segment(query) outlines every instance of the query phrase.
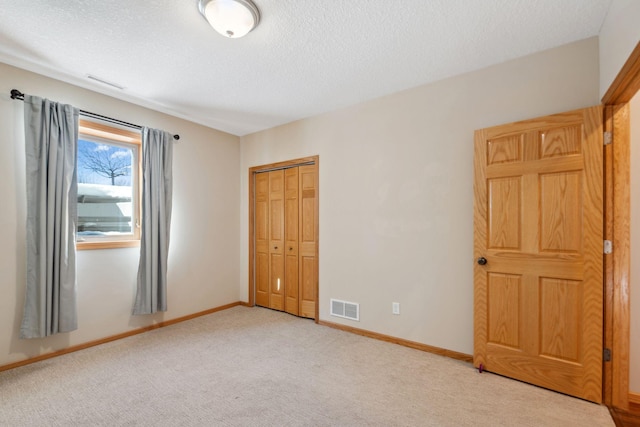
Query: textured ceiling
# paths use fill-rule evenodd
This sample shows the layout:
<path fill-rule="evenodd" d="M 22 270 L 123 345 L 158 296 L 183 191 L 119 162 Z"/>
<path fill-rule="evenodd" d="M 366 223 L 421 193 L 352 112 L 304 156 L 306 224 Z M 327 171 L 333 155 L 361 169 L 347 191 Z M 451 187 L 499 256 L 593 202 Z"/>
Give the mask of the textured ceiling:
<path fill-rule="evenodd" d="M 243 135 L 480 68 L 598 34 L 612 0 L 254 0 L 261 13 L 261 25 L 242 39 L 227 39 L 217 34 L 198 12 L 197 0 L 0 0 L 0 61 L 50 76 L 237 135 Z M 88 74 L 124 87 L 120 90 L 88 79 Z"/>

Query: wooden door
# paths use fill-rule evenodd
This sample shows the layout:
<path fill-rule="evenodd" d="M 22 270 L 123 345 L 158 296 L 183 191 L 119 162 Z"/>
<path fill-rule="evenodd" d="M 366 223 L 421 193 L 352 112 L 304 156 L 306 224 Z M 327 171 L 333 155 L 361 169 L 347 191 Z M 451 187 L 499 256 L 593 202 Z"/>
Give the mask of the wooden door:
<path fill-rule="evenodd" d="M 318 156 L 250 168 L 250 225 L 250 247 L 249 284 L 250 305 L 255 304 L 303 317 L 318 319 L 318 235 L 319 231 L 318 204 Z"/>
<path fill-rule="evenodd" d="M 298 243 L 299 205 L 299 178 L 298 167 L 294 167 L 285 170 L 285 237 L 285 311 L 291 314 L 299 315 L 299 281 L 298 256 L 299 258 Z"/>
<path fill-rule="evenodd" d="M 474 363 L 476 367 L 595 402 L 602 400 L 603 272 L 603 175 L 602 110 L 599 106 L 585 109 L 479 130 L 475 132 L 474 227 Z"/>
<path fill-rule="evenodd" d="M 276 170 L 268 173 L 269 179 L 269 278 L 270 285 L 269 288 L 269 302 L 268 307 L 277 310 L 284 311 L 284 270 L 285 266 L 284 253 L 285 234 L 284 211 L 284 170 Z"/>
<path fill-rule="evenodd" d="M 269 289 L 270 285 L 269 278 L 269 180 L 269 173 L 263 173 L 261 174 L 256 174 L 254 188 L 255 193 L 254 197 L 255 203 L 254 207 L 255 223 L 254 227 L 255 241 L 255 300 L 256 304 L 264 307 L 269 307 Z"/>
<path fill-rule="evenodd" d="M 300 244 L 299 269 L 300 317 L 315 318 L 316 314 L 317 295 L 318 263 L 317 257 L 318 245 L 317 241 L 318 231 L 317 205 L 318 201 L 317 180 L 317 165 L 299 166 L 300 205 L 299 212 L 299 234 Z"/>

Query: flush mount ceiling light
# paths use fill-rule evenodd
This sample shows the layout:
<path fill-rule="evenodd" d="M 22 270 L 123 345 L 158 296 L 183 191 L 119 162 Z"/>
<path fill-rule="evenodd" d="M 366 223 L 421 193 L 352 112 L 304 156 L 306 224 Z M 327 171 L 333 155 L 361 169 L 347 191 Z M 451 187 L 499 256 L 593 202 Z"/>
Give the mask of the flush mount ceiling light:
<path fill-rule="evenodd" d="M 198 5 L 200 13 L 204 16 L 212 27 L 219 33 L 230 38 L 238 38 L 244 36 L 252 30 L 258 25 L 260 18 L 259 11 L 252 1 L 248 0 L 199 0 Z"/>

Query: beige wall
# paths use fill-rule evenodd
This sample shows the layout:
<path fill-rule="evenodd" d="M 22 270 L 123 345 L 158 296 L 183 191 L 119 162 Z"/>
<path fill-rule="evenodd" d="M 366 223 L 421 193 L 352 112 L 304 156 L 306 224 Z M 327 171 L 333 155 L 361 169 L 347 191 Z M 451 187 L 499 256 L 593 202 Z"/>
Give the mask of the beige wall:
<path fill-rule="evenodd" d="M 469 354 L 473 353 L 473 181 L 473 133 L 475 129 L 598 104 L 598 39 L 592 38 L 575 43 L 333 112 L 241 137 L 241 298 L 247 301 L 248 265 L 248 193 L 247 173 L 249 167 L 316 154 L 320 155 L 320 319 L 327 320 Z M 360 323 L 329 316 L 329 298 L 361 303 Z M 401 302 L 401 316 L 392 315 L 391 302 Z"/>
<path fill-rule="evenodd" d="M 604 95 L 637 44 L 640 40 L 640 0 L 613 0 L 599 35 L 600 69 L 600 98 Z"/>
<path fill-rule="evenodd" d="M 640 92 L 633 99 L 630 104 L 631 114 L 631 222 L 631 273 L 630 277 L 631 289 L 631 296 L 630 363 L 630 391 L 640 394 L 640 284 L 640 160 Z"/>
<path fill-rule="evenodd" d="M 0 365 L 97 339 L 233 302 L 238 301 L 239 251 L 239 138 L 189 122 L 0 63 L 0 169 L 3 175 L 0 181 L 0 199 L 4 205 L 0 212 L 0 229 L 3 235 L 0 250 Z M 139 248 L 79 251 L 77 262 L 79 329 L 71 333 L 61 334 L 44 339 L 20 340 L 18 336 L 24 298 L 25 264 L 25 210 L 23 107 L 21 102 L 9 99 L 9 92 L 13 87 L 27 93 L 71 104 L 85 110 L 180 134 L 181 138 L 174 148 L 174 203 L 169 261 L 168 310 L 165 314 L 134 317 L 130 315 L 134 296 Z"/>
<path fill-rule="evenodd" d="M 311 155 L 320 154 L 320 318 L 470 354 L 473 350 L 472 235 L 472 153 L 473 129 L 598 104 L 598 40 L 593 38 L 562 47 L 241 138 L 240 147 L 236 137 L 0 63 L 0 169 L 5 173 L 0 183 L 0 195 L 8 208 L 0 211 L 0 227 L 8 233 L 0 253 L 0 365 L 239 300 L 247 300 L 248 241 L 247 170 L 252 166 Z M 21 103 L 8 99 L 9 89 L 15 89 L 75 105 L 83 109 L 178 133 L 183 137 L 174 152 L 174 212 L 170 258 L 169 311 L 162 316 L 130 317 L 138 258 L 137 249 L 82 251 L 78 254 L 79 331 L 39 340 L 24 341 L 17 338 L 24 294 L 24 158 Z M 328 298 L 337 298 L 361 303 L 361 322 L 355 323 L 328 316 Z M 390 314 L 393 301 L 401 303 L 401 316 Z"/>

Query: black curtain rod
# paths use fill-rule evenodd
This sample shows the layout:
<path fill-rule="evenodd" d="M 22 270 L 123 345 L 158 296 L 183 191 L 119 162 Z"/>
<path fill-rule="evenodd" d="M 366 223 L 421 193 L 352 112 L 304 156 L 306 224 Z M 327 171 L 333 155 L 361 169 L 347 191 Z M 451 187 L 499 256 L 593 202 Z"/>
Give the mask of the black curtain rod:
<path fill-rule="evenodd" d="M 123 121 L 109 117 L 94 113 L 82 110 L 79 110 L 80 114 L 86 117 L 98 119 L 112 123 L 120 125 L 137 129 L 142 129 L 142 126 Z M 11 99 L 16 99 L 24 101 L 24 94 L 16 89 L 12 89 L 10 93 Z M 176 140 L 180 140 L 180 135 L 176 134 L 172 136 Z"/>

